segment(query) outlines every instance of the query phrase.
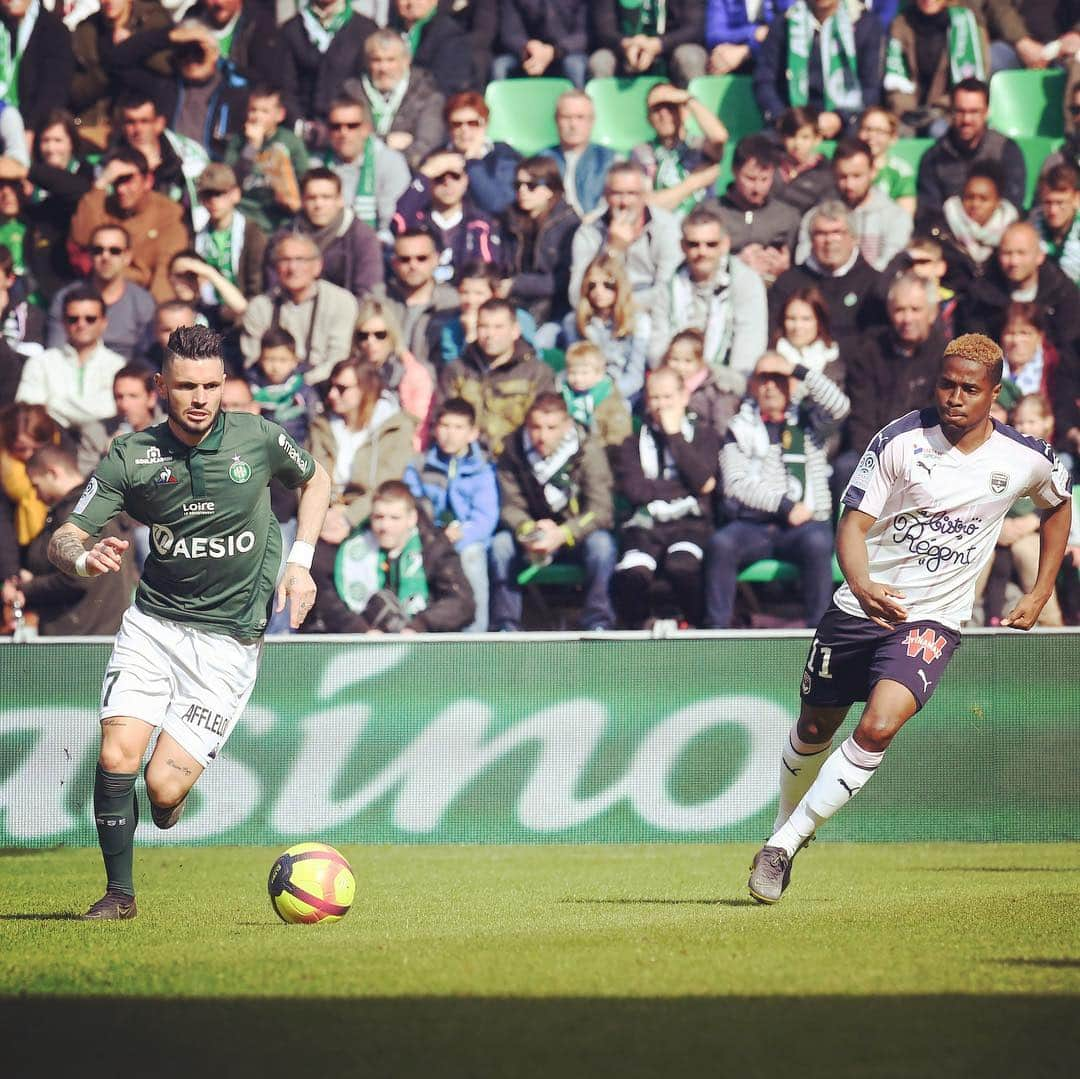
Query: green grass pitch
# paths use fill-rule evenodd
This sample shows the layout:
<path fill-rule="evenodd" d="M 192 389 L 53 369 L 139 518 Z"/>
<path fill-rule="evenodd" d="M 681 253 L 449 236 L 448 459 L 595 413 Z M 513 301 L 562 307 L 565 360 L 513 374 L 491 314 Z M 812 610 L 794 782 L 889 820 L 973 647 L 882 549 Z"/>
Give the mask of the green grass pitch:
<path fill-rule="evenodd" d="M 356 904 L 344 922 L 319 926 L 285 926 L 271 912 L 264 883 L 276 851 L 254 848 L 142 848 L 135 856 L 141 917 L 131 923 L 83 924 L 70 919 L 101 893 L 97 851 L 4 852 L 0 860 L 0 1076 L 22 1077 L 321 1076 L 539 1077 L 826 1076 L 1074 1076 L 1080 1039 L 1080 845 L 864 845 L 818 842 L 798 858 L 791 889 L 776 908 L 757 907 L 744 893 L 751 848 L 744 845 L 465 847 L 344 847 L 359 880 Z"/>

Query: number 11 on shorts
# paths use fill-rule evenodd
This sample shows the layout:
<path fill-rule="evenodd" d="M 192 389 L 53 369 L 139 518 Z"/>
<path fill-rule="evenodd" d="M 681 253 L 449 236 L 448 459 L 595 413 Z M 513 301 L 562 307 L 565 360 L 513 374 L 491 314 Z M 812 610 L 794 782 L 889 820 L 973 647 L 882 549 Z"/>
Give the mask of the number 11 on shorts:
<path fill-rule="evenodd" d="M 833 678 L 829 670 L 833 648 L 828 646 L 820 646 L 816 636 L 812 643 L 806 666 L 808 673 L 815 674 L 814 667 L 815 661 L 820 651 L 820 664 L 816 673 L 819 677 L 827 679 Z"/>

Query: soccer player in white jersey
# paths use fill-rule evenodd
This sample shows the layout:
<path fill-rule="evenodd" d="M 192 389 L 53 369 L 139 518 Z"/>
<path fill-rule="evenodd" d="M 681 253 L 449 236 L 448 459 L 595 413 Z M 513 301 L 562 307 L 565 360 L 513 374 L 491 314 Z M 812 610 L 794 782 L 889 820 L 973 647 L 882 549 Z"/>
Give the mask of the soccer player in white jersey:
<path fill-rule="evenodd" d="M 101 747 L 95 775 L 94 812 L 106 874 L 106 892 L 83 917 L 90 920 L 125 920 L 137 916 L 133 875 L 133 841 L 139 815 L 135 789 L 139 766 L 155 731 L 159 732 L 144 775 L 155 826 L 169 829 L 178 821 L 190 789 L 220 751 L 242 713 L 255 682 L 262 641 L 275 591 L 279 610 L 288 602 L 292 627 L 298 627 L 312 607 L 316 590 L 309 571 L 329 500 L 330 480 L 324 470 L 281 428 L 258 416 L 221 411 L 225 377 L 220 336 L 202 326 L 175 329 L 168 341 L 157 390 L 166 407 L 167 421 L 116 438 L 67 522 L 52 537 L 48 556 L 58 568 L 73 575 L 94 576 L 119 570 L 128 542 L 109 537 L 93 542 L 111 518 L 124 511 L 150 527 L 151 548 L 134 601 L 124 616 L 105 675 L 100 705 Z M 270 507 L 268 486 L 272 478 L 300 491 L 297 535 L 278 585 L 282 535 Z"/>
<path fill-rule="evenodd" d="M 935 407 L 910 413 L 888 425 L 872 439 L 843 497 L 845 509 L 837 534 L 837 554 L 845 580 L 817 629 L 802 678 L 800 716 L 782 753 L 779 810 L 771 837 L 753 860 L 748 886 L 753 899 L 775 904 L 789 883 L 792 860 L 824 821 L 838 811 L 870 780 L 899 729 L 928 701 L 959 641 L 961 624 L 970 618 L 978 576 L 992 554 L 1005 515 L 1015 501 L 1026 494 L 1043 512 L 1037 581 L 1001 624 L 1023 630 L 1031 629 L 1052 592 L 1068 538 L 1071 516 L 1070 476 L 1048 446 L 990 418 L 990 408 L 1000 388 L 1003 352 L 990 338 L 970 333 L 947 345 L 935 390 Z M 867 702 L 853 734 L 832 750 L 832 738 L 855 701 Z"/>

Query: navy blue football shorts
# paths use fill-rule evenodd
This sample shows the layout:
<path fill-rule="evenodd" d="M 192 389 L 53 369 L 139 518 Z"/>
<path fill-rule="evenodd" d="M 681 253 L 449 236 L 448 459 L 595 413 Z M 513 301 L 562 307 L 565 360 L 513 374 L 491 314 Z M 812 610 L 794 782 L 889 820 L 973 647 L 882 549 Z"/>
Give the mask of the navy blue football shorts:
<path fill-rule="evenodd" d="M 831 604 L 818 626 L 811 645 L 801 683 L 801 695 L 804 702 L 815 707 L 839 708 L 867 700 L 876 683 L 884 678 L 900 683 L 911 691 L 921 710 L 936 688 L 953 653 L 960 644 L 960 633 L 933 621 L 906 622 L 892 629 L 883 628 L 865 618 L 855 617 Z"/>

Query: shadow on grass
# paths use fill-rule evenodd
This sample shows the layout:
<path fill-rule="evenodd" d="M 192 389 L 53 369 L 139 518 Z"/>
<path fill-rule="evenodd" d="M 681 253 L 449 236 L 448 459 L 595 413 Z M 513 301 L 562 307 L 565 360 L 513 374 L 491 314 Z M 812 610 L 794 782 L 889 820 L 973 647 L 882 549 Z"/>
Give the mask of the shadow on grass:
<path fill-rule="evenodd" d="M 10 858 L 33 857 L 52 853 L 66 848 L 60 845 L 55 845 L 48 847 L 36 847 L 32 848 L 24 847 L 0 847 L 0 858 Z"/>
<path fill-rule="evenodd" d="M 1008 867 L 992 866 L 949 866 L 927 867 L 912 866 L 903 868 L 904 873 L 916 872 L 981 873 L 1076 873 L 1080 872 L 1080 866 L 1058 866 L 1054 867 L 1044 866 L 1037 867 L 1021 866 Z"/>
<path fill-rule="evenodd" d="M 1006 958 L 994 960 L 992 962 L 1002 965 L 1056 969 L 1080 969 L 1080 958 L 1062 958 Z"/>
<path fill-rule="evenodd" d="M 700 905 L 736 907 L 750 907 L 759 906 L 751 899 L 694 898 L 650 898 L 628 897 L 567 897 L 558 901 L 565 904 L 600 905 Z"/>
<path fill-rule="evenodd" d="M 194 999 L 22 997 L 0 998 L 0 1035 L 5 1035 L 3 1074 L 15 1077 L 75 1075 L 82 1079 L 121 1075 L 192 1079 L 194 1051 L 200 1078 L 320 1075 L 455 1079 L 460 1076 L 575 1079 L 579 1077 L 756 1076 L 798 1075 L 799 1079 L 934 1076 L 1073 1076 L 1076 996 L 967 995 L 914 997 L 476 998 L 343 998 Z"/>
<path fill-rule="evenodd" d="M 81 920 L 81 915 L 76 912 L 50 912 L 46 913 L 36 912 L 19 912 L 0 915 L 0 921 L 76 921 Z"/>

